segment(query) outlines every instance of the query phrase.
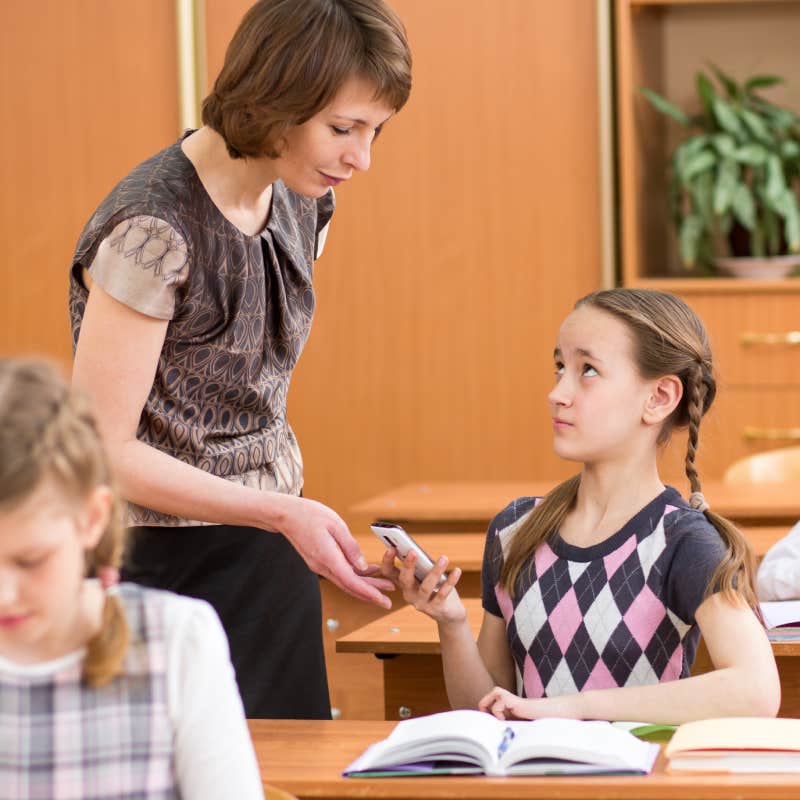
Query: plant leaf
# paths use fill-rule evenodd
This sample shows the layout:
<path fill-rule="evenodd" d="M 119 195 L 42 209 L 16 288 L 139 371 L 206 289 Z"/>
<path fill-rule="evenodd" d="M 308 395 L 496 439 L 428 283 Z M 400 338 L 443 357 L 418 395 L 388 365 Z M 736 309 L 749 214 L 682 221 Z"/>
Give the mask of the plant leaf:
<path fill-rule="evenodd" d="M 738 100 L 741 96 L 741 91 L 734 79 L 725 73 L 713 63 L 709 63 L 709 66 L 717 78 L 724 87 L 730 100 Z"/>
<path fill-rule="evenodd" d="M 687 127 L 690 123 L 688 116 L 684 112 L 655 92 L 643 86 L 640 90 L 643 95 L 658 111 L 671 117 L 683 125 Z"/>
<path fill-rule="evenodd" d="M 755 202 L 749 186 L 743 182 L 737 184 L 733 194 L 731 205 L 736 219 L 746 228 L 751 232 L 756 224 L 756 219 Z"/>
<path fill-rule="evenodd" d="M 772 201 L 773 206 L 778 210 L 775 204 L 779 202 L 784 195 L 786 188 L 783 166 L 778 156 L 774 154 L 769 154 L 767 161 L 767 172 L 766 195 L 768 199 Z"/>
<path fill-rule="evenodd" d="M 706 75 L 702 71 L 698 71 L 695 77 L 697 92 L 703 106 L 705 114 L 709 121 L 713 122 L 714 118 L 713 109 L 713 100 L 716 96 L 716 92 L 712 83 Z"/>
<path fill-rule="evenodd" d="M 793 159 L 800 156 L 800 142 L 793 140 L 784 140 L 781 144 L 780 148 L 781 154 L 785 159 Z"/>
<path fill-rule="evenodd" d="M 728 133 L 719 133 L 712 136 L 712 141 L 715 148 L 722 156 L 730 158 L 731 157 L 735 157 L 736 144 L 733 138 Z"/>
<path fill-rule="evenodd" d="M 698 215 L 690 214 L 683 219 L 679 233 L 680 250 L 682 263 L 687 267 L 693 267 L 697 261 L 698 252 L 700 241 L 703 231 L 703 224 L 702 220 Z"/>
<path fill-rule="evenodd" d="M 764 164 L 767 158 L 767 151 L 760 144 L 748 144 L 737 148 L 733 156 L 736 161 L 751 166 L 760 166 Z"/>
<path fill-rule="evenodd" d="M 713 101 L 713 108 L 715 117 L 722 129 L 733 135 L 740 140 L 746 139 L 745 133 L 741 123 L 737 115 L 728 103 L 719 97 L 715 97 Z"/>
<path fill-rule="evenodd" d="M 724 215 L 731 206 L 736 189 L 739 176 L 740 168 L 736 162 L 730 159 L 724 159 L 721 164 L 717 172 L 717 178 L 714 190 L 714 198 L 713 203 L 714 213 L 718 216 Z"/>
<path fill-rule="evenodd" d="M 775 75 L 757 75 L 752 77 L 745 82 L 744 89 L 745 93 L 749 94 L 753 90 L 759 88 L 765 88 L 786 82 L 783 78 Z"/>
<path fill-rule="evenodd" d="M 784 222 L 784 232 L 789 252 L 792 253 L 800 252 L 800 210 L 797 197 L 789 188 L 784 194 L 783 205 L 785 209 Z"/>
<path fill-rule="evenodd" d="M 712 171 L 706 170 L 700 174 L 692 184 L 690 192 L 694 210 L 698 212 L 704 223 L 706 230 L 712 230 L 714 225 L 713 200 L 713 195 L 714 183 Z"/>
<path fill-rule="evenodd" d="M 763 119 L 760 115 L 747 108 L 740 108 L 739 114 L 747 127 L 758 140 L 768 145 L 774 145 L 775 141 Z"/>

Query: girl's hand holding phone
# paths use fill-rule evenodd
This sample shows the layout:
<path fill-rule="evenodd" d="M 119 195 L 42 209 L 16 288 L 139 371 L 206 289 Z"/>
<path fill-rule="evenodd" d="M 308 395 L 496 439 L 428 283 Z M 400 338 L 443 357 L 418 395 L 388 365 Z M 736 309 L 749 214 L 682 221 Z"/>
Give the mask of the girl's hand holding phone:
<path fill-rule="evenodd" d="M 399 570 L 395 565 L 395 558 L 399 557 L 395 548 L 388 548 L 384 555 L 381 566 L 381 573 L 401 589 L 404 599 L 418 610 L 426 614 L 439 623 L 458 623 L 466 621 L 466 611 L 455 588 L 461 574 L 461 569 L 455 566 L 448 576 L 444 575 L 449 562 L 446 556 L 441 556 L 421 582 L 415 576 L 415 568 L 418 558 L 417 553 L 411 549 L 402 561 L 402 566 Z"/>

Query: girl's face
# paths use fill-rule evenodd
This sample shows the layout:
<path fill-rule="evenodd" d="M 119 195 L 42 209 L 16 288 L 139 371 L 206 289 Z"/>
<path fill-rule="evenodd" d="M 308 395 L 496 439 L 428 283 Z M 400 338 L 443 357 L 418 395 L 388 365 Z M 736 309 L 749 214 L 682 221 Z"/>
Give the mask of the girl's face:
<path fill-rule="evenodd" d="M 675 387 L 670 379 L 645 380 L 640 375 L 633 358 L 633 342 L 625 324 L 606 312 L 587 306 L 582 306 L 571 313 L 561 326 L 555 350 L 556 384 L 548 396 L 554 428 L 554 450 L 563 458 L 590 464 L 619 460 L 639 450 L 643 443 L 655 445 L 655 440 L 672 398 L 665 396 Z"/>
<path fill-rule="evenodd" d="M 395 112 L 384 103 L 374 99 L 374 86 L 358 77 L 351 77 L 345 83 L 329 105 L 303 124 L 291 128 L 285 137 L 285 143 L 279 157 L 272 162 L 278 176 L 291 190 L 308 197 L 321 197 L 332 187 L 350 178 L 354 172 L 369 169 L 372 143 L 383 125 Z"/>
<path fill-rule="evenodd" d="M 92 633 L 85 630 L 87 622 L 87 607 L 84 588 L 84 551 L 96 545 L 107 524 L 111 495 L 105 487 L 99 487 L 84 501 L 71 500 L 54 480 L 46 477 L 29 496 L 11 509 L 0 508 L 0 655 L 21 664 L 41 662 L 64 655 L 84 645 Z"/>

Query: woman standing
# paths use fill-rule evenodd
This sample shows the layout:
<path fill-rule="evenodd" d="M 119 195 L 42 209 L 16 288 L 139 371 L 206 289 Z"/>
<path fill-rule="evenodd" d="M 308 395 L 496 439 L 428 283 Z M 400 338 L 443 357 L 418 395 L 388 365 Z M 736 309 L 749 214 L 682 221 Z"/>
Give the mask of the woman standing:
<path fill-rule="evenodd" d="M 261 0 L 245 15 L 229 46 L 222 70 L 203 106 L 203 125 L 134 169 L 101 204 L 78 239 L 70 276 L 70 312 L 75 350 L 74 383 L 93 395 L 133 528 L 125 578 L 205 599 L 216 608 L 227 633 L 247 717 L 327 717 L 330 713 L 321 637 L 318 572 L 358 598 L 389 607 L 385 581 L 373 577 L 341 517 L 322 504 L 302 497 L 302 458 L 285 414 L 288 383 L 309 332 L 314 307 L 313 260 L 321 253 L 334 205 L 332 187 L 369 167 L 372 142 L 383 125 L 405 104 L 410 88 L 410 55 L 403 25 L 383 0 Z"/>

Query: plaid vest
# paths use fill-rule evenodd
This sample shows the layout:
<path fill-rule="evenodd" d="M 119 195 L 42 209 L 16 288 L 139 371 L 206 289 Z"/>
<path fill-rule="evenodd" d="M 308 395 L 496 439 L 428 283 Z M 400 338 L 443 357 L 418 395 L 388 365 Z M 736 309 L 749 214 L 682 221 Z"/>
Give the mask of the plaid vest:
<path fill-rule="evenodd" d="M 131 584 L 122 584 L 118 589 L 131 630 L 131 644 L 124 660 L 124 672 L 109 684 L 96 690 L 81 684 L 81 661 L 72 661 L 57 671 L 41 675 L 23 675 L 0 670 L 0 799 L 7 800 L 103 800 L 179 798 L 173 770 L 173 736 L 167 708 L 166 655 L 160 593 Z"/>

